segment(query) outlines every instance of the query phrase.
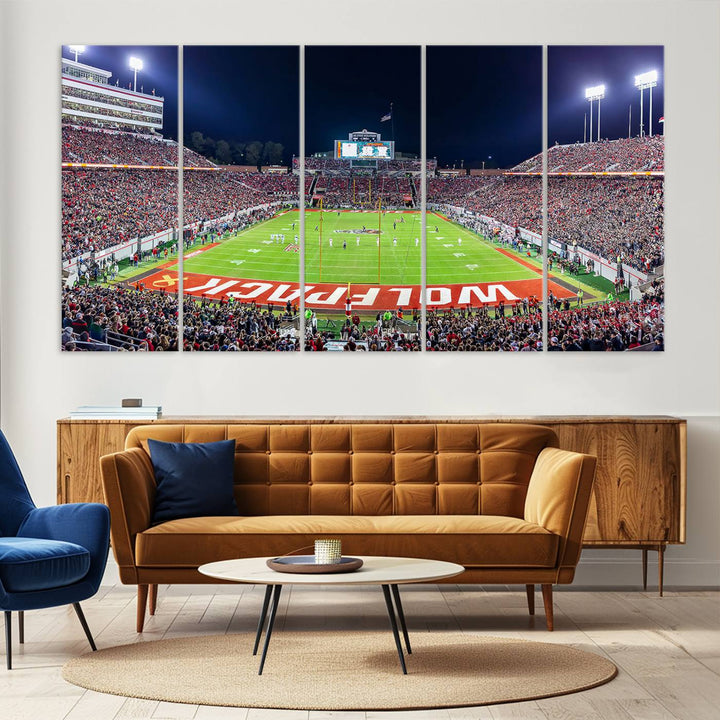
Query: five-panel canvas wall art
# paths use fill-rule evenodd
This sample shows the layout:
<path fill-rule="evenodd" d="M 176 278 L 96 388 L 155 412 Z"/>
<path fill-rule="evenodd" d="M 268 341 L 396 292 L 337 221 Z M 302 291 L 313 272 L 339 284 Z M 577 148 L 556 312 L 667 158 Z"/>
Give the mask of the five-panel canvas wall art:
<path fill-rule="evenodd" d="M 67 46 L 63 46 L 61 65 L 62 225 L 61 347 L 63 351 L 287 351 L 440 352 L 655 351 L 664 349 L 664 71 L 662 46 L 162 46 Z"/>

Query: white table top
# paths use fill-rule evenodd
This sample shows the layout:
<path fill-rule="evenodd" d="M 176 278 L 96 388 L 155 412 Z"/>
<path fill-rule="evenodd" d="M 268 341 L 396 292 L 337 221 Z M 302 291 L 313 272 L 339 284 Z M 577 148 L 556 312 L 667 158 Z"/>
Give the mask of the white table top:
<path fill-rule="evenodd" d="M 363 559 L 363 566 L 354 572 L 321 574 L 280 573 L 270 569 L 266 563 L 268 557 L 227 560 L 205 564 L 198 568 L 200 573 L 218 579 L 258 584 L 275 585 L 293 584 L 312 585 L 330 584 L 335 585 L 376 585 L 430 582 L 454 576 L 464 572 L 465 567 L 454 563 L 425 559 L 394 557 L 364 556 L 353 556 Z"/>

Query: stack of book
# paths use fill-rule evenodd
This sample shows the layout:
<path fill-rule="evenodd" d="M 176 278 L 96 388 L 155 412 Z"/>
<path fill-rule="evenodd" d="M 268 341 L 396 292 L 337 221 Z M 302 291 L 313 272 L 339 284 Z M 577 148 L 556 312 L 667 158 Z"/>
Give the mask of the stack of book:
<path fill-rule="evenodd" d="M 69 414 L 70 419 L 111 419 L 136 420 L 153 420 L 161 417 L 162 411 L 161 406 L 138 406 L 134 407 L 116 406 L 80 406 Z"/>

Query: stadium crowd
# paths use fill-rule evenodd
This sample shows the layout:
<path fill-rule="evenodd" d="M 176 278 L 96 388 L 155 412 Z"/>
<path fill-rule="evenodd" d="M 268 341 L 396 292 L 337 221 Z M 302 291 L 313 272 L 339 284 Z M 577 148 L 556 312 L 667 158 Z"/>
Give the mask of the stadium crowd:
<path fill-rule="evenodd" d="M 61 150 L 63 162 L 134 165 L 163 166 L 178 166 L 178 146 L 176 142 L 134 133 L 92 129 L 64 124 L 62 128 Z M 188 148 L 184 148 L 184 165 L 192 167 L 214 167 L 213 163 Z"/>
<path fill-rule="evenodd" d="M 548 190 L 548 229 L 550 237 L 570 243 L 574 243 L 604 258 L 615 261 L 619 258 L 625 263 L 646 273 L 664 263 L 663 198 L 663 180 L 655 178 L 587 178 L 575 176 L 552 178 Z"/>
<path fill-rule="evenodd" d="M 96 169 L 68 169 L 62 171 L 62 227 L 63 261 L 91 251 L 105 249 L 139 237 L 144 237 L 175 226 L 177 222 L 177 172 L 170 170 L 154 170 Z M 293 176 L 279 176 L 221 171 L 185 171 L 184 176 L 184 216 L 186 224 L 221 217 L 245 209 L 286 200 L 290 203 L 297 195 L 297 178 Z"/>
<path fill-rule="evenodd" d="M 400 178 L 381 176 L 377 178 L 373 178 L 362 176 L 352 177 L 330 176 L 319 176 L 313 194 L 323 197 L 323 205 L 330 208 L 340 207 L 349 208 L 375 206 L 380 198 L 384 206 L 395 207 L 405 207 L 410 201 L 406 198 L 412 198 L 411 184 L 409 178 Z"/>
<path fill-rule="evenodd" d="M 158 112 L 158 105 L 147 102 L 129 99 L 127 96 L 123 98 L 115 97 L 104 93 L 103 102 L 106 105 L 113 105 L 148 112 Z M 97 92 L 88 91 L 81 88 L 63 84 L 62 89 L 63 98 L 68 97 L 75 97 L 93 101 L 97 101 Z M 85 123 L 90 119 L 84 118 Z"/>
<path fill-rule="evenodd" d="M 655 351 L 664 350 L 664 284 L 662 279 L 654 280 L 653 293 L 648 293 L 639 301 L 618 301 L 549 312 L 549 351 L 624 351 L 644 346 Z"/>
<path fill-rule="evenodd" d="M 93 285 L 63 290 L 61 348 L 66 351 L 114 350 L 129 351 L 177 351 L 177 295 L 115 285 Z M 183 305 L 184 336 L 183 347 L 184 351 L 291 351 L 300 349 L 292 335 L 281 330 L 281 321 L 291 319 L 295 310 L 289 308 L 279 314 L 260 309 L 253 305 L 242 305 L 226 300 L 219 302 L 203 298 L 187 297 Z"/>
<path fill-rule="evenodd" d="M 534 312 L 505 316 L 503 311 L 493 312 L 485 305 L 478 308 L 441 311 L 428 310 L 426 347 L 428 351 L 538 351 L 542 349 L 542 321 L 541 316 L 536 307 Z"/>
<path fill-rule="evenodd" d="M 402 332 L 396 327 L 383 327 L 381 323 L 367 327 L 359 322 L 359 317 L 356 322 L 349 323 L 343 326 L 340 333 L 343 351 L 398 352 L 410 352 L 421 351 L 420 341 L 417 333 Z M 318 351 L 328 351 L 328 343 L 338 340 L 334 332 L 328 331 L 319 332 L 315 329 L 306 333 L 305 351 L 311 352 Z"/>
<path fill-rule="evenodd" d="M 611 171 L 664 171 L 664 135 L 654 135 L 596 142 L 580 143 L 569 145 L 555 145 L 548 148 L 548 172 Z M 537 154 L 511 169 L 516 172 L 542 172 L 542 154 Z"/>
<path fill-rule="evenodd" d="M 175 295 L 141 290 L 117 285 L 63 289 L 61 347 L 67 351 L 116 349 L 130 351 L 172 351 L 177 349 L 177 300 Z M 641 347 L 654 350 L 664 350 L 664 286 L 660 278 L 640 302 L 617 301 L 586 306 L 568 307 L 567 302 L 549 308 L 549 351 L 623 351 Z M 183 305 L 184 329 L 183 348 L 187 351 L 295 351 L 300 348 L 292 333 L 281 329 L 281 323 L 295 319 L 296 307 L 278 313 L 252 305 L 187 297 Z M 427 312 L 427 351 L 538 351 L 542 349 L 542 323 L 539 305 L 523 311 L 515 307 L 510 315 L 502 308 L 481 307 Z M 367 328 L 363 325 L 353 323 L 343 327 L 344 350 L 395 351 L 419 351 L 418 336 L 378 325 Z M 305 340 L 305 351 L 322 351 L 334 337 L 334 332 L 311 330 Z"/>
<path fill-rule="evenodd" d="M 323 172 L 329 174 L 336 174 L 349 175 L 352 168 L 351 159 L 337 159 L 330 157 L 305 157 L 305 170 L 313 172 Z M 378 169 L 381 173 L 420 173 L 422 169 L 422 161 L 418 159 L 407 159 L 398 158 L 391 160 L 378 160 Z M 434 172 L 437 167 L 437 159 L 428 159 L 426 165 L 428 172 Z M 299 170 L 300 160 L 297 156 L 293 161 L 293 170 Z M 372 169 L 367 171 L 375 174 Z"/>
<path fill-rule="evenodd" d="M 121 350 L 132 351 L 177 351 L 177 296 L 170 294 L 145 292 L 119 285 L 106 286 L 94 285 L 85 287 L 64 288 L 62 295 L 62 329 L 61 344 L 64 351 L 93 350 L 108 350 L 111 344 Z"/>
<path fill-rule="evenodd" d="M 177 173 L 169 170 L 147 171 L 94 169 L 90 170 L 63 170 L 62 175 L 62 225 L 63 261 L 90 251 L 95 251 L 114 246 L 137 237 L 143 237 L 174 226 L 177 222 Z"/>
<path fill-rule="evenodd" d="M 293 319 L 296 310 L 291 307 L 286 308 L 284 312 L 276 313 L 268 309 L 263 310 L 254 304 L 242 305 L 224 299 L 220 302 L 203 299 L 187 297 L 183 304 L 184 338 L 184 351 L 299 351 L 299 345 L 291 333 L 281 331 L 281 321 Z"/>
<path fill-rule="evenodd" d="M 664 288 L 662 278 L 653 282 L 652 290 L 638 302 L 618 301 L 571 307 L 569 301 L 555 303 L 548 308 L 549 335 L 548 351 L 623 351 L 638 348 L 664 350 Z M 532 313 L 513 312 L 509 314 L 486 305 L 476 309 L 436 311 L 429 310 L 427 314 L 427 334 L 426 343 L 428 351 L 536 351 L 542 349 L 542 322 L 539 307 Z"/>
<path fill-rule="evenodd" d="M 614 261 L 619 257 L 630 266 L 646 272 L 664 263 L 663 216 L 663 182 L 662 178 L 642 177 L 631 178 L 617 177 L 590 178 L 573 176 L 548 178 L 548 209 L 549 235 L 551 239 L 578 245 L 602 257 Z M 540 234 L 542 229 L 541 195 L 541 178 L 522 176 L 494 176 L 490 177 L 462 177 L 450 179 L 433 178 L 429 183 L 428 203 L 474 230 L 479 230 L 479 215 L 485 215 L 512 227 L 521 227 Z M 459 208 L 473 214 L 459 214 L 450 208 Z"/>

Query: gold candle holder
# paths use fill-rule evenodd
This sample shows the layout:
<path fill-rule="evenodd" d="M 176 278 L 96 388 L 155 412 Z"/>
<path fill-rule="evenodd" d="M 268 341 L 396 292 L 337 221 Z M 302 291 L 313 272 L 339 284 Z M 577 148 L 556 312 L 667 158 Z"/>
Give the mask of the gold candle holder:
<path fill-rule="evenodd" d="M 342 557 L 341 543 L 341 539 L 319 539 L 314 542 L 315 560 L 315 564 L 335 564 L 339 563 Z"/>

